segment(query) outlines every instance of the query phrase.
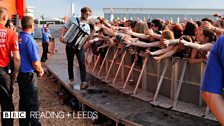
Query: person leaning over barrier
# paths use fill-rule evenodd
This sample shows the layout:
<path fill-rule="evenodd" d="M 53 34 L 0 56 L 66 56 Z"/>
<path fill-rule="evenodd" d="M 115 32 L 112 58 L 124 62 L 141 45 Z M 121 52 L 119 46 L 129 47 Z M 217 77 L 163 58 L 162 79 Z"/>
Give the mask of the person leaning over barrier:
<path fill-rule="evenodd" d="M 14 76 L 16 76 L 20 66 L 20 58 L 18 44 L 18 37 L 16 33 L 11 29 L 5 27 L 5 25 L 8 19 L 8 12 L 6 8 L 0 7 L 0 41 L 1 39 L 0 48 L 0 94 L 1 114 L 1 120 L 2 126 L 13 126 L 13 118 L 5 119 L 3 119 L 3 112 L 6 111 L 14 111 L 13 99 L 12 98 L 13 87 L 10 78 L 9 73 L 11 73 L 9 67 L 11 56 L 11 51 L 13 55 L 14 65 L 15 69 L 14 70 Z"/>
<path fill-rule="evenodd" d="M 195 44 L 200 44 L 207 45 L 207 46 L 204 46 L 204 48 L 206 47 L 208 48 L 208 44 L 209 45 L 213 45 L 216 40 L 216 36 L 214 32 L 208 29 L 201 29 L 196 36 L 197 43 L 192 43 L 192 45 Z M 208 51 L 211 51 L 209 50 L 199 50 L 194 48 L 193 50 L 192 48 L 191 56 L 189 60 L 189 63 L 194 63 L 205 62 L 207 61 L 207 57 Z M 189 43 L 183 40 L 182 42 L 186 45 Z M 181 41 L 180 42 L 181 44 Z"/>
<path fill-rule="evenodd" d="M 216 35 L 213 31 L 206 28 L 207 29 L 203 29 L 202 27 L 199 27 L 197 31 L 198 31 L 196 35 L 196 41 L 194 42 L 195 43 L 189 42 L 183 39 L 167 40 L 164 41 L 164 44 L 168 46 L 179 43 L 182 43 L 184 46 L 193 48 L 194 53 L 196 54 L 196 52 L 208 52 L 207 55 L 208 57 L 209 52 L 211 49 L 213 45 L 216 40 Z M 193 56 L 194 57 L 197 55 Z"/>
<path fill-rule="evenodd" d="M 201 85 L 202 95 L 203 99 L 204 99 L 208 106 L 214 114 L 215 116 L 221 124 L 222 125 L 224 125 L 224 101 L 222 95 L 224 84 L 224 36 L 221 36 L 215 43 L 210 52 L 210 53 L 209 57 L 207 61 L 204 75 L 203 80 Z"/>
<path fill-rule="evenodd" d="M 22 28 L 23 30 L 19 35 L 19 46 L 21 58 L 21 65 L 17 79 L 18 81 L 20 98 L 19 103 L 19 111 L 25 111 L 26 113 L 26 118 L 22 119 L 20 117 L 19 122 L 20 126 L 41 126 L 40 122 L 39 122 L 38 118 L 30 116 L 30 112 L 38 112 L 39 107 L 38 96 L 38 89 L 37 87 L 38 83 L 37 76 L 41 77 L 42 75 L 43 77 L 44 72 L 43 67 L 42 69 L 41 64 L 39 56 L 39 48 L 37 44 L 33 38 L 31 34 L 34 30 L 35 26 L 33 18 L 29 16 L 24 16 L 21 21 Z"/>
<path fill-rule="evenodd" d="M 171 57 L 172 55 L 176 54 L 176 56 L 184 57 L 185 58 L 189 58 L 191 50 L 191 48 L 183 46 L 182 44 L 179 44 L 179 40 L 181 39 L 175 39 L 173 40 L 165 40 L 164 43 L 166 46 L 172 45 L 176 45 L 173 49 L 157 57 L 154 57 L 154 59 L 158 61 L 158 62 L 165 58 Z M 195 38 L 196 32 L 198 28 L 197 24 L 191 21 L 190 21 L 186 23 L 185 28 L 183 32 L 183 34 L 181 38 L 186 39 L 189 41 L 194 42 L 195 40 Z"/>

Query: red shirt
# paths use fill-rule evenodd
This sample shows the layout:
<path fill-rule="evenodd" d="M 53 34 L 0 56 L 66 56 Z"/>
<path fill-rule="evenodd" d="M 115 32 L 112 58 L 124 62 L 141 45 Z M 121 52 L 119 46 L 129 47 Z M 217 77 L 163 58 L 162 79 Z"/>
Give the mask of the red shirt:
<path fill-rule="evenodd" d="M 17 51 L 19 50 L 18 45 L 18 37 L 16 33 L 12 30 L 7 28 L 2 24 L 0 24 L 0 67 L 5 67 L 9 64 L 11 56 L 11 51 Z"/>

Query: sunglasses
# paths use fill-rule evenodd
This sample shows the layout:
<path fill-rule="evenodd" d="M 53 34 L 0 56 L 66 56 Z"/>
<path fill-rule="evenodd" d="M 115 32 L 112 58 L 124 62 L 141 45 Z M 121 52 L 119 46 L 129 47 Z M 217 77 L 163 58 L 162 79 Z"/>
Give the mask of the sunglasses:
<path fill-rule="evenodd" d="M 86 14 L 88 16 L 92 15 L 89 13 L 83 13 Z"/>

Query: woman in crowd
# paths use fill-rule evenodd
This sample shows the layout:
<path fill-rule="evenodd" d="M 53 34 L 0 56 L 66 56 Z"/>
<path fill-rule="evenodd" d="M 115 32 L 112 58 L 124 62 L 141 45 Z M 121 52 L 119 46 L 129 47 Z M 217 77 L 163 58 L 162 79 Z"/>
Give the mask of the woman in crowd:
<path fill-rule="evenodd" d="M 170 45 L 174 45 L 174 48 L 173 48 L 165 53 L 157 57 L 154 57 L 154 59 L 158 62 L 160 62 L 162 59 L 170 57 L 176 53 L 177 53 L 177 56 L 182 57 L 188 58 L 190 57 L 191 49 L 188 47 L 186 47 L 179 43 L 179 40 L 181 39 L 176 39 L 174 40 L 166 40 L 165 39 L 164 44 L 168 46 Z M 191 21 L 190 21 L 186 23 L 183 33 L 183 36 L 180 38 L 187 39 L 189 41 L 193 42 L 195 41 L 195 37 L 197 29 L 198 28 L 196 23 L 195 23 Z"/>
<path fill-rule="evenodd" d="M 215 33 L 208 29 L 201 29 L 196 38 L 197 38 L 197 42 L 193 43 L 194 44 L 198 43 L 199 44 L 207 45 L 207 47 L 209 46 L 211 47 L 216 40 L 216 38 Z M 191 58 L 189 59 L 189 63 L 197 63 L 202 62 L 207 60 L 207 52 L 209 51 L 203 50 L 199 50 L 194 48 L 191 53 Z M 184 39 L 183 42 L 184 44 Z"/>

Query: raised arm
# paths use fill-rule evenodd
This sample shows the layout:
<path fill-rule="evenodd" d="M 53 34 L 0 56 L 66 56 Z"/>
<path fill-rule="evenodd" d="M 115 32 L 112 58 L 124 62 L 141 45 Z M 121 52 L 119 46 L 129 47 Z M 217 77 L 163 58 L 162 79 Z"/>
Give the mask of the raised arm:
<path fill-rule="evenodd" d="M 118 33 L 107 27 L 103 25 L 100 25 L 100 28 L 103 29 L 104 33 L 110 36 L 116 37 L 118 34 Z"/>
<path fill-rule="evenodd" d="M 207 28 L 217 33 L 219 33 L 223 34 L 224 33 L 224 29 L 222 28 L 217 27 L 213 26 L 210 22 L 204 21 L 202 25 L 204 27 L 202 28 Z"/>
<path fill-rule="evenodd" d="M 110 23 L 108 23 L 106 19 L 102 17 L 98 17 L 97 19 L 101 21 L 106 27 L 111 28 L 112 27 Z"/>
<path fill-rule="evenodd" d="M 165 53 L 173 49 L 175 47 L 173 46 L 169 46 L 166 48 L 162 49 L 152 52 L 149 53 L 154 56 L 155 55 L 160 55 Z"/>
<path fill-rule="evenodd" d="M 198 50 L 208 51 L 211 50 L 211 49 L 213 45 L 212 43 L 201 44 L 197 43 L 188 42 L 182 39 L 182 40 L 179 41 L 186 46 L 197 49 Z"/>
<path fill-rule="evenodd" d="M 151 37 L 155 38 L 156 39 L 160 39 L 161 37 L 161 35 L 159 34 L 157 34 L 153 32 L 150 36 Z"/>
<path fill-rule="evenodd" d="M 179 47 L 177 46 L 176 45 L 173 49 L 157 57 L 154 57 L 154 59 L 158 62 L 160 62 L 162 59 L 170 57 L 174 54 L 179 50 Z"/>
<path fill-rule="evenodd" d="M 164 40 L 163 43 L 167 46 L 169 46 L 179 43 L 179 39 L 174 39 L 172 40 Z"/>
<path fill-rule="evenodd" d="M 153 43 L 148 43 L 141 41 L 137 40 L 139 41 L 133 42 L 126 42 L 127 44 L 140 47 L 159 47 L 160 45 L 160 41 L 152 42 Z"/>
<path fill-rule="evenodd" d="M 125 31 L 127 32 L 126 33 L 130 35 L 134 36 L 141 39 L 148 40 L 149 40 L 150 36 L 151 35 L 147 35 L 143 33 L 138 33 L 134 32 L 130 29 Z"/>

